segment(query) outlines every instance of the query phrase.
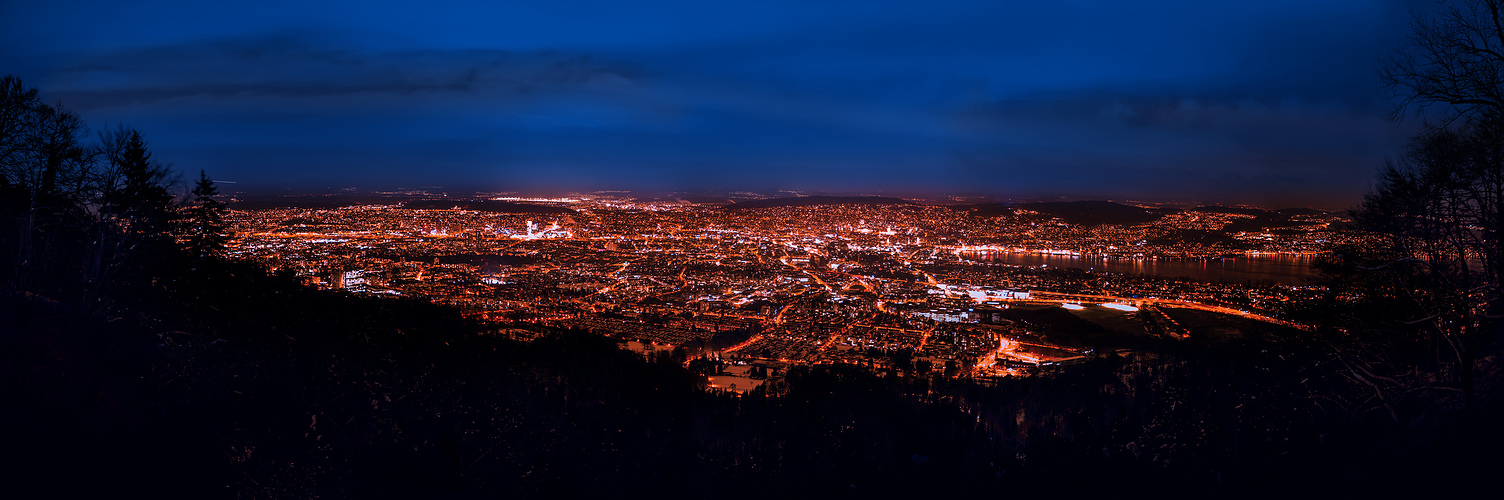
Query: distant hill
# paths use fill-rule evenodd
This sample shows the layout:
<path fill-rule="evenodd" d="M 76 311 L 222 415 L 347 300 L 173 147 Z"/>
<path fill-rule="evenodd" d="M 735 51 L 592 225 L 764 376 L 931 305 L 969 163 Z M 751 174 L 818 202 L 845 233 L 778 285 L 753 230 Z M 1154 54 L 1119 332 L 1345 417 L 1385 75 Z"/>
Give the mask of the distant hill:
<path fill-rule="evenodd" d="M 952 206 L 957 210 L 969 211 L 973 215 L 981 217 L 993 217 L 1016 214 L 1020 209 L 1039 213 L 1047 217 L 1054 217 L 1062 219 L 1071 224 L 1086 225 L 1115 224 L 1134 224 L 1155 221 L 1164 215 L 1164 210 L 1135 207 L 1106 201 L 1075 201 L 1073 202 L 1044 202 L 1013 204 L 992 203 Z"/>
<path fill-rule="evenodd" d="M 402 208 L 411 209 L 457 209 L 498 213 L 564 214 L 569 215 L 578 213 L 569 208 L 515 203 L 490 200 L 473 201 L 463 200 L 415 200 L 403 203 Z"/>
<path fill-rule="evenodd" d="M 1045 202 L 1017 204 L 1015 208 L 1030 210 L 1061 219 L 1071 224 L 1084 225 L 1119 224 L 1135 224 L 1151 222 L 1160 218 L 1162 214 L 1148 209 L 1104 201 L 1075 201 L 1073 202 Z"/>
<path fill-rule="evenodd" d="M 1011 206 L 1000 203 L 987 203 L 983 204 L 954 206 L 953 209 L 970 211 L 973 215 L 981 217 L 995 217 L 1005 215 L 1011 215 L 1015 212 Z"/>
<path fill-rule="evenodd" d="M 702 204 L 729 204 L 735 202 L 731 198 L 722 196 L 688 195 L 683 195 L 678 197 L 680 200 L 691 203 Z"/>
<path fill-rule="evenodd" d="M 809 197 L 777 198 L 745 201 L 733 203 L 722 208 L 728 210 L 792 207 L 800 207 L 830 205 L 913 205 L 914 203 L 903 199 L 883 197 L 853 197 L 831 196 L 807 196 Z"/>
<path fill-rule="evenodd" d="M 1236 214 L 1255 216 L 1268 216 L 1273 214 L 1269 211 L 1253 208 L 1226 207 L 1220 206 L 1203 206 L 1192 209 L 1195 211 L 1211 213 Z"/>
<path fill-rule="evenodd" d="M 1292 220 L 1285 216 L 1272 213 L 1268 215 L 1260 216 L 1251 219 L 1235 220 L 1223 228 L 1222 230 L 1230 233 L 1237 232 L 1257 232 L 1272 229 L 1306 226 L 1309 222 Z"/>
<path fill-rule="evenodd" d="M 1294 217 L 1314 215 L 1327 213 L 1320 210 L 1304 208 L 1291 208 L 1271 211 L 1262 209 L 1213 206 L 1205 206 L 1192 209 L 1201 212 L 1248 215 L 1254 218 L 1235 220 L 1222 229 L 1227 232 L 1253 232 L 1273 229 L 1303 226 L 1309 224 L 1304 221 L 1290 219 Z"/>
<path fill-rule="evenodd" d="M 1329 213 L 1322 210 L 1306 208 L 1287 208 L 1283 209 L 1275 210 L 1275 212 L 1285 215 L 1290 216 L 1316 215 Z"/>

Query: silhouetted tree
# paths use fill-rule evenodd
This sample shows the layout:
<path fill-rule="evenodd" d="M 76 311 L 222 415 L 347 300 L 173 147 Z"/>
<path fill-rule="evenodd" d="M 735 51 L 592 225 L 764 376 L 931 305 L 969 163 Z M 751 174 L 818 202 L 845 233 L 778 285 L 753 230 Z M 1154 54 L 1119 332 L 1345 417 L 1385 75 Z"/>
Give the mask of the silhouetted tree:
<path fill-rule="evenodd" d="M 1504 162 L 1504 5 L 1504 0 L 1470 0 L 1444 3 L 1436 12 L 1413 15 L 1409 43 L 1381 68 L 1382 79 L 1400 98 L 1392 118 L 1438 105 L 1445 107 L 1444 122 L 1426 124 L 1423 133 L 1413 140 L 1404 157 L 1385 166 L 1355 217 L 1360 228 L 1378 235 L 1378 244 L 1340 249 L 1331 286 L 1350 303 L 1383 304 L 1379 307 L 1360 307 L 1346 327 L 1358 343 L 1348 343 L 1358 355 L 1342 357 L 1354 380 L 1371 387 L 1382 400 L 1386 393 L 1411 394 L 1445 385 L 1461 393 L 1464 403 L 1474 405 L 1478 356 L 1504 317 L 1500 279 L 1504 277 Z M 1392 405 L 1386 401 L 1391 418 L 1399 420 Z M 1435 397 L 1432 402 L 1445 404 L 1449 398 Z"/>
<path fill-rule="evenodd" d="M 6 201 L 3 208 L 12 226 L 5 231 L 16 240 L 4 250 L 14 253 L 9 275 L 17 283 L 27 287 L 55 280 L 54 276 L 68 273 L 62 258 L 57 258 L 68 235 L 67 226 L 78 226 L 87 198 L 93 155 L 80 141 L 87 129 L 77 115 L 61 107 L 41 104 L 34 89 L 26 89 L 15 77 L 6 77 L 0 90 L 0 165 L 0 187 L 5 193 Z"/>
<path fill-rule="evenodd" d="M 110 166 L 104 173 L 102 191 L 104 195 L 100 210 L 117 218 L 124 232 L 146 239 L 159 238 L 166 234 L 174 217 L 173 197 L 167 188 L 170 183 L 168 168 L 151 159 L 151 154 L 138 131 L 126 129 L 122 127 L 102 138 L 104 154 Z"/>
<path fill-rule="evenodd" d="M 1363 308 L 1364 323 L 1355 334 L 1376 333 L 1363 341 L 1374 342 L 1393 354 L 1376 366 L 1373 359 L 1347 358 L 1356 379 L 1379 390 L 1387 386 L 1408 391 L 1425 388 L 1406 383 L 1401 376 L 1411 365 L 1431 363 L 1442 380 L 1451 380 L 1469 404 L 1475 395 L 1476 361 L 1488 337 L 1499 328 L 1498 318 L 1504 315 L 1501 291 L 1500 231 L 1504 216 L 1504 130 L 1490 122 L 1474 124 L 1461 130 L 1435 129 L 1415 140 L 1402 160 L 1387 165 L 1356 216 L 1359 227 L 1378 234 L 1378 243 L 1359 249 L 1345 249 L 1343 257 L 1350 262 L 1347 271 L 1360 276 L 1337 284 L 1336 290 L 1361 292 L 1363 301 L 1382 303 L 1383 307 Z"/>
<path fill-rule="evenodd" d="M 85 289 L 84 307 L 95 311 L 112 309 L 115 298 L 138 296 L 130 292 L 149 285 L 154 272 L 162 269 L 178 250 L 173 234 L 178 213 L 170 189 L 170 170 L 153 160 L 139 132 L 122 127 L 99 135 L 99 152 L 101 160 L 95 169 L 95 188 L 93 238 L 84 266 L 88 285 Z"/>
<path fill-rule="evenodd" d="M 21 134 L 29 115 L 39 103 L 37 95 L 38 91 L 34 88 L 26 88 L 21 81 L 13 76 L 8 75 L 0 79 L 0 165 L 9 165 L 13 155 L 17 154 L 24 144 Z M 11 182 L 8 175 L 0 177 L 0 187 L 10 186 Z"/>
<path fill-rule="evenodd" d="M 213 198 L 219 193 L 213 183 L 202 170 L 201 175 L 192 192 L 193 197 L 186 207 L 182 235 L 182 245 L 191 257 L 198 259 L 215 258 L 223 255 L 226 241 L 225 228 L 223 220 L 226 204 Z"/>
<path fill-rule="evenodd" d="M 1391 116 L 1398 119 L 1410 108 L 1416 111 L 1437 104 L 1448 107 L 1448 121 L 1480 115 L 1497 116 L 1504 112 L 1504 9 L 1504 0 L 1464 0 L 1445 2 L 1434 12 L 1412 14 L 1410 41 L 1380 68 L 1381 78 L 1400 101 Z"/>
<path fill-rule="evenodd" d="M 140 134 L 122 127 L 99 135 L 98 144 L 84 140 L 88 130 L 80 117 L 60 105 L 41 104 L 37 90 L 25 87 L 18 78 L 8 76 L 0 81 L 0 263 L 0 281 L 9 287 L 58 299 L 76 298 L 83 309 L 96 312 L 113 308 L 111 297 L 143 297 L 135 292 L 151 287 L 154 280 L 179 251 L 172 232 L 178 213 L 167 168 L 153 161 Z"/>

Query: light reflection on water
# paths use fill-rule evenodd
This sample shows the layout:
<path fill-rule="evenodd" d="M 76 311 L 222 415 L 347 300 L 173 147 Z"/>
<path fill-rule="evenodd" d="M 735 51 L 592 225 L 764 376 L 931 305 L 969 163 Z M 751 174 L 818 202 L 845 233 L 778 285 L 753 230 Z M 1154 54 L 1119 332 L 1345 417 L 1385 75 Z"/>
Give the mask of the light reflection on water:
<path fill-rule="evenodd" d="M 1006 252 L 968 252 L 960 254 L 965 259 L 1025 266 L 1047 265 L 1053 267 L 1078 268 L 1128 274 L 1148 274 L 1174 278 L 1185 278 L 1202 281 L 1220 281 L 1237 283 L 1266 280 L 1287 285 L 1304 285 L 1312 274 L 1311 266 L 1316 260 L 1310 256 L 1277 255 L 1241 256 L 1230 258 L 1200 260 L 1110 259 L 1092 256 L 1077 256 Z"/>

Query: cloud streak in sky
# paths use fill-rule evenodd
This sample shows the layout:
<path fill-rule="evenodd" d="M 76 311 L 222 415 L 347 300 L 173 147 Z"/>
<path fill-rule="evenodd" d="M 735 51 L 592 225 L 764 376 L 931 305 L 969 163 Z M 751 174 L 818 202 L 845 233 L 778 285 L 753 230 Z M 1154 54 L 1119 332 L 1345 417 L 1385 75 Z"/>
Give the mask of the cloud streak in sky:
<path fill-rule="evenodd" d="M 498 188 L 781 188 L 895 192 L 925 190 L 1014 196 L 1191 197 L 1349 205 L 1413 127 L 1381 121 L 1388 107 L 1373 77 L 1373 63 L 1402 36 L 1407 4 L 1362 2 L 1222 4 L 1172 1 L 1104 7 L 1095 2 L 948 2 L 786 2 L 697 2 L 692 5 L 555 2 L 540 6 L 445 3 L 426 8 L 383 4 L 272 5 L 256 10 L 178 2 L 66 5 L 22 3 L 0 8 L 0 65 L 94 122 L 124 122 L 143 129 L 162 158 L 251 184 L 279 182 L 351 185 L 466 183 Z"/>

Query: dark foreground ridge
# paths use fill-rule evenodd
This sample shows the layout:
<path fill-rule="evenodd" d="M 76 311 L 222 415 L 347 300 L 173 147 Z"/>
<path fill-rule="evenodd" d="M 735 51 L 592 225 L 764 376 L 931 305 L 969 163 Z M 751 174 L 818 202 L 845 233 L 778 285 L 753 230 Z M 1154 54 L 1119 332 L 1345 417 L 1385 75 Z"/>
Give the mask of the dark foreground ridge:
<path fill-rule="evenodd" d="M 17 431 L 0 435 L 0 449 L 19 459 L 0 476 L 20 496 L 81 497 L 131 490 L 178 498 L 476 498 L 683 497 L 709 491 L 727 498 L 825 497 L 892 498 L 943 496 L 1260 497 L 1298 489 L 1304 497 L 1427 492 L 1481 486 L 1500 462 L 1499 405 L 1490 398 L 1468 413 L 1456 407 L 1418 408 L 1419 400 L 1395 401 L 1398 413 L 1423 417 L 1402 420 L 1355 401 L 1369 399 L 1322 342 L 1293 338 L 1140 344 L 1132 354 L 1099 354 L 1079 365 L 989 383 L 936 376 L 907 376 L 850 365 L 798 366 L 743 396 L 709 389 L 681 350 L 643 356 L 621 349 L 615 340 L 586 332 L 480 323 L 420 298 L 371 298 L 312 288 L 290 273 L 271 273 L 252 263 L 197 259 L 158 269 L 156 278 L 104 314 L 87 313 L 66 299 L 77 284 L 54 281 L 48 295 L 16 290 L 0 296 L 0 423 Z M 1018 320 L 1056 325 L 1059 336 L 1092 335 L 1076 317 L 1052 308 L 1046 314 L 1019 312 Z M 512 337 L 519 328 L 530 328 L 529 342 Z"/>
<path fill-rule="evenodd" d="M 912 205 L 916 203 L 896 198 L 880 197 L 808 196 L 806 197 L 776 198 L 736 202 L 721 208 L 728 210 L 757 209 L 768 208 L 821 206 L 826 205 Z"/>
<path fill-rule="evenodd" d="M 1336 400 L 1346 382 L 1317 346 L 1284 343 L 1167 344 L 1140 356 L 1099 356 L 1085 364 L 989 387 L 931 377 L 897 377 L 847 365 L 790 368 L 781 386 L 740 395 L 705 390 L 703 379 L 685 369 L 682 352 L 641 358 L 606 338 L 581 332 L 548 331 L 525 343 L 424 300 L 362 298 L 304 287 L 292 276 L 266 275 L 250 264 L 228 264 L 195 270 L 169 299 L 111 322 L 81 316 L 68 304 L 25 293 L 0 298 L 0 413 L 12 430 L 0 444 L 18 462 L 6 471 L 8 489 L 62 497 L 145 490 L 167 497 L 348 498 L 662 496 L 664 491 L 711 491 L 729 498 L 809 497 L 892 498 L 937 495 L 1029 495 L 1141 497 L 1260 496 L 1297 488 L 1311 496 L 1461 488 L 1489 478 L 1498 453 L 1477 450 L 1501 442 L 1497 426 L 1468 424 L 1444 413 L 1396 429 L 1377 414 L 1347 414 Z M 1444 473 L 1457 481 L 1433 484 Z"/>

